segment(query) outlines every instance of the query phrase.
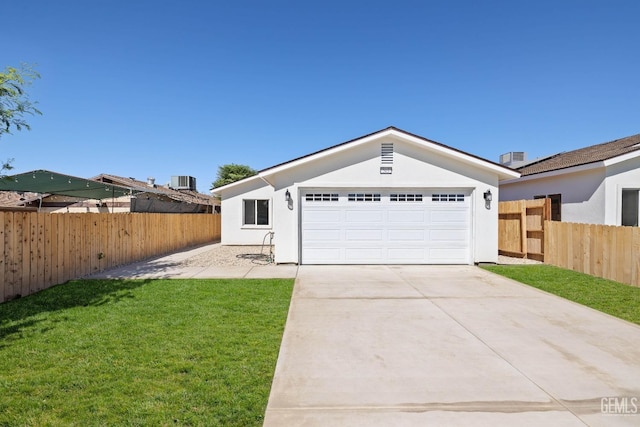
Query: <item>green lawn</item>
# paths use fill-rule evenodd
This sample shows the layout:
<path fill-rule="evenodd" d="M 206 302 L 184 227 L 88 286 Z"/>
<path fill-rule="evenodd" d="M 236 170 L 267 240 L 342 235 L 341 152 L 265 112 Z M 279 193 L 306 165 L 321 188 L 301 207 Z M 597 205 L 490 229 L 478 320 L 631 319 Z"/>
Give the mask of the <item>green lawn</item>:
<path fill-rule="evenodd" d="M 249 426 L 262 424 L 293 286 L 293 280 L 154 280 L 136 281 L 82 280 L 70 282 L 22 299 L 0 304 L 0 426 L 89 426 L 120 425 L 143 426 L 226 425 Z"/>
<path fill-rule="evenodd" d="M 483 266 L 485 269 L 584 305 L 640 325 L 640 288 L 548 265 L 500 265 L 498 266 Z"/>

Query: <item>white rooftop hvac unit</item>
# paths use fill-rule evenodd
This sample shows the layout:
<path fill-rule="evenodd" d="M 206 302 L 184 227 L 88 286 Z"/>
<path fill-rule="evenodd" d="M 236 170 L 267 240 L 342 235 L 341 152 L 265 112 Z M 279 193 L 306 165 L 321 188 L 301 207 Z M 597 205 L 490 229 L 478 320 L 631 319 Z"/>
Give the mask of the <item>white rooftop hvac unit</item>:
<path fill-rule="evenodd" d="M 511 152 L 500 155 L 500 164 L 507 166 L 511 166 L 526 161 L 526 152 Z"/>
<path fill-rule="evenodd" d="M 196 181 L 195 177 L 189 176 L 172 176 L 171 181 L 170 188 L 178 190 L 189 190 L 196 191 Z"/>

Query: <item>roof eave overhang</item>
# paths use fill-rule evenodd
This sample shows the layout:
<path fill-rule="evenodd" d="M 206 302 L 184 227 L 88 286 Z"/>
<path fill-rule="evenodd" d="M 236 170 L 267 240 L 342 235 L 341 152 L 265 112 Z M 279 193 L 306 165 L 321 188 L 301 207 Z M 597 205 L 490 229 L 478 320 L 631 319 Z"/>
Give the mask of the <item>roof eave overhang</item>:
<path fill-rule="evenodd" d="M 327 157 L 332 156 L 379 139 L 391 137 L 414 144 L 447 157 L 455 159 L 471 166 L 486 170 L 497 174 L 500 181 L 518 178 L 521 174 L 517 171 L 501 165 L 480 158 L 405 132 L 394 128 L 388 128 L 363 137 L 287 162 L 261 171 L 257 175 L 210 190 L 212 194 L 219 195 L 233 188 L 259 179 L 272 186 L 272 177 L 280 173 L 309 164 Z"/>
<path fill-rule="evenodd" d="M 539 173 L 528 175 L 523 176 L 519 178 L 502 181 L 500 185 L 508 185 L 508 184 L 524 182 L 553 177 L 587 171 L 606 167 L 605 161 L 596 162 L 562 169 L 558 169 L 546 172 Z"/>
<path fill-rule="evenodd" d="M 219 196 L 223 193 L 229 190 L 242 185 L 258 180 L 262 180 L 268 182 L 263 178 L 261 178 L 260 173 L 240 180 L 229 184 L 215 188 L 211 189 L 210 192 L 213 196 Z"/>
<path fill-rule="evenodd" d="M 640 157 L 640 150 L 636 150 L 631 152 L 607 159 L 603 162 L 605 167 L 611 166 L 625 161 Z"/>
<path fill-rule="evenodd" d="M 346 144 L 342 144 L 302 158 L 262 171 L 259 175 L 262 179 L 268 181 L 268 177 L 325 158 L 368 143 L 372 141 L 389 137 L 394 137 L 425 148 L 443 155 L 447 157 L 454 158 L 469 165 L 485 169 L 498 174 L 499 179 L 507 179 L 520 177 L 520 173 L 514 170 L 465 153 L 437 143 L 394 129 L 386 129 L 381 131 L 350 142 Z"/>

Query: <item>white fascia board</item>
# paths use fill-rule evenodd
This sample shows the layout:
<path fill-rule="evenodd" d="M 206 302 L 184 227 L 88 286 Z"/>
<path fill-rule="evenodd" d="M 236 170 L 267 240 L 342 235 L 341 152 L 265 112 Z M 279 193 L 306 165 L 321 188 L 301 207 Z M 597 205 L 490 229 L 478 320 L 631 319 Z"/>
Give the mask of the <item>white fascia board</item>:
<path fill-rule="evenodd" d="M 516 179 L 501 181 L 500 185 L 508 185 L 508 184 L 524 182 L 540 179 L 553 177 L 586 171 L 601 168 L 606 166 L 604 161 L 597 162 L 563 169 L 555 170 L 541 173 L 523 176 L 523 177 Z"/>
<path fill-rule="evenodd" d="M 260 174 L 256 175 L 254 175 L 226 185 L 212 189 L 210 192 L 213 195 L 217 195 L 217 196 L 221 195 L 221 193 L 226 191 L 234 187 L 250 182 L 254 180 L 261 179 Z"/>
<path fill-rule="evenodd" d="M 514 170 L 504 167 L 438 144 L 392 129 L 389 129 L 384 131 L 322 151 L 264 171 L 263 172 L 264 180 L 268 176 L 276 174 L 285 170 L 312 162 L 327 156 L 333 155 L 369 142 L 391 136 L 439 153 L 448 157 L 452 157 L 465 163 L 497 173 L 500 179 L 507 179 L 520 177 L 520 173 Z"/>
<path fill-rule="evenodd" d="M 604 166 L 607 167 L 624 161 L 639 157 L 640 155 L 640 150 L 636 151 L 634 151 L 608 159 L 603 162 Z"/>
<path fill-rule="evenodd" d="M 408 141 L 431 150 L 442 154 L 448 157 L 452 157 L 463 162 L 483 169 L 487 169 L 498 174 L 500 179 L 516 178 L 520 177 L 520 173 L 511 169 L 467 154 L 442 145 L 431 143 L 422 139 L 410 135 L 402 134 L 398 134 L 398 136 Z"/>
<path fill-rule="evenodd" d="M 269 175 L 273 175 L 283 171 L 303 165 L 334 154 L 339 153 L 366 143 L 370 141 L 388 136 L 397 132 L 391 129 L 382 132 L 374 134 L 364 138 L 352 141 L 346 144 L 341 144 L 335 147 L 324 150 L 315 154 L 309 155 L 287 163 L 263 171 L 265 177 Z"/>

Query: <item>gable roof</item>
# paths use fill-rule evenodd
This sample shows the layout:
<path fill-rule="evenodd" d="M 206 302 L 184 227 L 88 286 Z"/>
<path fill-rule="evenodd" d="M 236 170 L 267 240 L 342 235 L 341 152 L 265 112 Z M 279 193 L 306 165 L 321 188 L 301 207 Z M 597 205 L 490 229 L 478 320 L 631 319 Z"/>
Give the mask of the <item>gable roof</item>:
<path fill-rule="evenodd" d="M 520 176 L 518 172 L 505 166 L 446 145 L 408 132 L 392 126 L 384 129 L 335 145 L 259 171 L 256 175 L 213 189 L 211 193 L 217 193 L 247 182 L 259 179 L 269 182 L 268 178 L 273 175 L 288 169 L 302 165 L 359 145 L 367 143 L 370 141 L 388 136 L 394 136 L 402 138 L 403 140 L 427 147 L 433 150 L 450 157 L 454 157 L 464 162 L 492 170 L 497 173 L 503 179 L 516 178 Z"/>
<path fill-rule="evenodd" d="M 524 176 L 559 170 L 609 160 L 622 155 L 638 151 L 640 155 L 640 133 L 632 136 L 627 137 L 566 152 L 561 153 L 544 158 L 515 169 Z"/>

